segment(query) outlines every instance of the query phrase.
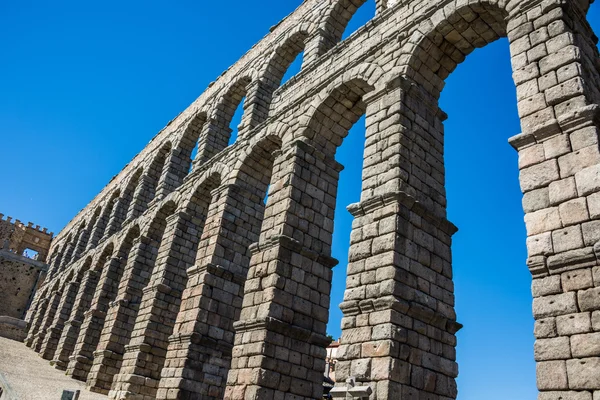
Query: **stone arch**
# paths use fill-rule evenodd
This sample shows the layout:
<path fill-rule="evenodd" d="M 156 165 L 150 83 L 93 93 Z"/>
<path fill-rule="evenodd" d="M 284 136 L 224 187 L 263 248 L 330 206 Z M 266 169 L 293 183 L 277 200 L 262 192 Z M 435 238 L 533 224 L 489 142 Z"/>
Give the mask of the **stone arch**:
<path fill-rule="evenodd" d="M 45 358 L 52 358 L 51 364 L 59 369 L 64 370 L 69 362 L 69 357 L 72 353 L 80 330 L 80 325 L 84 318 L 84 314 L 89 308 L 98 280 L 98 273 L 89 269 L 93 266 L 94 256 L 88 255 L 75 274 L 75 281 L 78 285 L 76 293 L 73 294 L 70 300 L 70 309 L 63 310 L 62 325 L 59 337 L 54 337 L 53 341 L 56 345 L 56 350 L 47 353 Z"/>
<path fill-rule="evenodd" d="M 457 66 L 473 51 L 497 40 L 507 35 L 507 24 L 506 20 L 508 13 L 499 1 L 490 0 L 469 4 L 465 4 L 461 7 L 452 7 L 439 10 L 429 19 L 423 21 L 412 34 L 400 53 L 404 53 L 395 64 L 404 68 L 400 72 L 416 82 L 437 98 L 445 85 L 444 81 Z"/>
<path fill-rule="evenodd" d="M 277 152 L 282 148 L 282 140 L 278 136 L 272 135 L 263 138 L 252 146 L 241 159 L 236 167 L 236 173 L 234 177 L 234 184 L 240 187 L 247 193 L 252 195 L 252 201 L 261 206 L 264 197 L 270 184 L 274 160 Z M 262 221 L 262 214 L 260 218 Z"/>
<path fill-rule="evenodd" d="M 49 260 L 48 265 L 49 263 L 48 277 L 47 279 L 48 281 L 54 277 L 58 273 L 58 269 L 61 262 L 63 256 L 63 252 L 65 245 L 59 243 L 54 246 L 54 250 Z"/>
<path fill-rule="evenodd" d="M 367 110 L 366 94 L 374 91 L 382 72 L 377 66 L 364 65 L 347 72 L 322 91 L 300 114 L 297 138 L 284 142 L 281 154 L 276 157 L 274 175 L 258 243 L 251 248 L 251 258 L 241 314 L 243 320 L 236 324 L 236 345 L 232 353 L 246 356 L 245 349 L 253 345 L 243 344 L 237 338 L 249 336 L 254 330 L 253 324 L 262 323 L 263 319 L 277 320 L 278 328 L 266 326 L 262 332 L 265 346 L 274 345 L 292 347 L 294 341 L 277 333 L 310 330 L 311 338 L 302 341 L 307 351 L 320 357 L 329 341 L 326 336 L 332 269 L 338 262 L 331 258 L 333 228 L 339 173 L 343 167 L 335 161 L 335 153 L 350 129 Z M 317 397 L 323 383 L 322 374 L 298 378 L 295 389 L 285 390 L 296 395 Z M 238 379 L 234 390 L 230 382 L 238 377 L 239 365 L 232 364 L 225 398 L 242 398 L 248 395 L 247 382 Z M 251 300 L 264 293 L 276 293 L 282 300 L 274 299 L 272 308 L 262 304 L 258 306 Z M 267 374 L 274 370 L 266 366 Z M 277 258 L 277 266 L 270 261 Z M 310 301 L 309 297 L 323 301 Z M 293 370 L 295 362 L 289 361 Z M 241 180 L 247 179 L 240 173 Z M 289 290 L 281 290 L 289 285 Z M 312 266 L 305 269 L 302 265 Z"/>
<path fill-rule="evenodd" d="M 159 183 L 162 175 L 166 170 L 168 156 L 172 148 L 172 143 L 169 141 L 163 144 L 155 154 L 153 159 L 146 171 L 147 185 L 146 189 L 142 195 L 146 197 L 145 202 L 143 203 L 144 211 L 148 205 L 156 196 Z"/>
<path fill-rule="evenodd" d="M 76 379 L 85 381 L 89 372 L 99 340 L 99 333 L 104 323 L 104 314 L 107 310 L 110 302 L 114 299 L 114 294 L 118 285 L 115 281 L 119 275 L 123 273 L 123 268 L 119 269 L 121 263 L 111 257 L 114 251 L 115 244 L 111 241 L 104 245 L 101 251 L 96 252 L 92 262 L 91 269 L 96 276 L 86 288 L 78 310 L 78 317 L 83 319 L 82 324 L 69 331 L 72 335 L 77 337 L 75 344 L 69 343 L 61 349 L 59 345 L 57 365 L 66 364 L 66 373 Z"/>
<path fill-rule="evenodd" d="M 115 223 L 119 222 L 118 227 L 122 226 L 125 222 L 135 218 L 140 212 L 136 202 L 134 202 L 134 197 L 138 187 L 140 186 L 140 182 L 144 172 L 144 166 L 139 166 L 129 179 L 123 191 L 122 200 L 122 205 L 117 206 L 118 214 Z"/>
<path fill-rule="evenodd" d="M 83 254 L 86 250 L 89 244 L 92 232 L 97 222 L 100 217 L 102 209 L 102 206 L 97 206 L 94 210 L 91 216 L 87 222 L 85 231 L 82 234 L 77 246 L 76 250 L 79 255 Z"/>
<path fill-rule="evenodd" d="M 106 243 L 102 250 L 97 252 L 97 256 L 93 259 L 93 270 L 97 272 L 101 272 L 107 261 L 112 255 L 115 249 L 115 244 L 111 241 L 111 242 Z"/>
<path fill-rule="evenodd" d="M 195 255 L 199 238 L 202 233 L 213 191 L 220 182 L 220 176 L 208 175 L 197 188 L 191 200 L 182 211 L 176 211 L 177 203 L 168 198 L 154 217 L 143 235 L 145 245 L 144 252 L 133 265 L 132 272 L 127 275 L 128 282 L 121 281 L 119 299 L 125 291 L 130 302 L 122 307 L 127 308 L 127 315 L 132 323 L 124 324 L 118 332 L 110 332 L 114 337 L 119 336 L 119 341 L 125 343 L 129 340 L 130 346 L 118 347 L 111 345 L 111 349 L 115 352 L 109 362 L 104 356 L 95 361 L 95 365 L 109 365 L 116 359 L 123 358 L 123 364 L 118 374 L 112 377 L 111 373 L 92 376 L 88 383 L 92 383 L 95 388 L 111 388 L 110 395 L 118 398 L 124 391 L 135 394 L 142 392 L 151 396 L 155 393 L 139 386 L 132 378 L 132 373 L 149 379 L 158 380 L 166 359 L 163 352 L 167 350 L 169 339 L 175 324 L 175 314 L 171 311 L 179 308 L 187 280 L 187 270 L 194 265 Z M 160 325 L 159 331 L 151 333 L 148 329 L 155 329 Z M 138 293 L 139 287 L 144 287 L 143 293 Z M 148 347 L 140 344 L 151 345 L 152 352 Z M 142 367 L 136 360 L 144 362 Z"/>
<path fill-rule="evenodd" d="M 180 161 L 181 168 L 178 175 L 180 179 L 184 178 L 190 170 L 193 162 L 192 156 L 194 149 L 198 147 L 201 133 L 207 120 L 207 114 L 201 111 L 192 117 L 185 128 L 180 140 L 179 141 L 176 146 L 176 150 L 179 152 L 178 157 Z"/>
<path fill-rule="evenodd" d="M 244 113 L 241 124 L 238 128 L 238 135 L 243 134 L 244 130 L 252 125 L 251 121 L 253 117 L 250 108 L 251 99 L 249 95 L 250 85 L 253 81 L 252 77 L 244 74 L 234 79 L 232 83 L 226 88 L 214 108 L 210 113 L 210 124 L 206 133 L 203 135 L 200 161 L 209 159 L 227 147 L 233 130 L 230 125 L 236 110 L 244 98 L 247 98 L 243 105 Z"/>
<path fill-rule="evenodd" d="M 320 22 L 320 27 L 322 34 L 318 48 L 318 56 L 323 55 L 340 42 L 348 24 L 358 9 L 369 0 L 335 0 L 329 4 L 324 11 L 322 20 Z M 389 0 L 375 0 L 376 6 L 378 13 L 385 9 Z"/>
<path fill-rule="evenodd" d="M 87 256 L 85 260 L 79 268 L 77 268 L 76 277 L 77 282 L 78 281 L 82 281 L 81 280 L 86 272 L 90 270 L 91 266 L 92 266 L 93 258 L 92 256 Z"/>
<path fill-rule="evenodd" d="M 105 238 L 112 214 L 121 192 L 119 187 L 108 196 L 103 205 L 100 215 L 95 224 L 91 229 L 90 238 L 88 243 L 87 250 L 90 250 L 94 248 Z"/>
<path fill-rule="evenodd" d="M 60 273 L 72 260 L 75 249 L 75 244 L 78 237 L 84 227 L 80 225 L 78 229 L 74 233 L 70 233 L 65 242 L 65 246 L 63 248 L 63 255 L 57 272 Z"/>
<path fill-rule="evenodd" d="M 261 103 L 256 105 L 254 111 L 256 114 L 256 122 L 260 123 L 267 119 L 272 109 L 271 109 L 274 92 L 280 87 L 284 76 L 294 61 L 305 49 L 309 34 L 308 26 L 303 26 L 296 29 L 280 42 L 281 43 L 272 53 L 269 60 L 265 64 L 264 68 L 261 72 L 257 92 L 257 96 L 261 97 Z"/>
<path fill-rule="evenodd" d="M 128 257 L 125 270 L 119 282 L 115 300 L 111 305 L 106 315 L 97 347 L 99 351 L 93 360 L 93 364 L 87 379 L 87 385 L 97 391 L 106 392 L 110 390 L 117 393 L 120 389 L 118 379 L 114 382 L 116 370 L 105 371 L 105 367 L 109 365 L 119 365 L 123 361 L 123 371 L 128 370 L 127 363 L 123 358 L 126 353 L 126 347 L 131 341 L 134 334 L 134 329 L 146 291 L 160 290 L 162 282 L 151 282 L 158 263 L 162 262 L 163 257 L 168 257 L 163 238 L 170 223 L 169 219 L 175 212 L 177 205 L 174 201 L 168 200 L 157 209 L 147 226 L 143 228 L 139 240 L 135 241 Z M 104 351 L 110 349 L 110 354 Z"/>
<path fill-rule="evenodd" d="M 359 69 L 333 83 L 316 97 L 309 108 L 310 112 L 305 118 L 301 118 L 301 136 L 305 137 L 314 143 L 327 154 L 333 156 L 350 129 L 366 111 L 367 105 L 363 98 L 368 93 L 374 90 L 375 86 L 358 73 Z"/>
<path fill-rule="evenodd" d="M 219 181 L 224 181 L 230 176 L 232 168 L 225 164 L 220 162 L 216 162 L 207 169 L 202 171 L 199 176 L 194 178 L 195 183 L 192 190 L 190 192 L 186 197 L 182 199 L 181 204 L 185 207 L 190 202 L 192 197 L 192 193 L 196 193 L 198 189 L 202 183 L 211 177 L 218 177 Z"/>

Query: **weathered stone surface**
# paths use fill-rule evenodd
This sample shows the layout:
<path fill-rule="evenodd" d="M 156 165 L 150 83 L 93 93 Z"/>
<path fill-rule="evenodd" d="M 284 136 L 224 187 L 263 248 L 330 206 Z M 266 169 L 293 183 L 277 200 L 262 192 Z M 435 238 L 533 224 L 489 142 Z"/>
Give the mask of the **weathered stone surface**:
<path fill-rule="evenodd" d="M 539 188 L 547 186 L 552 182 L 560 179 L 559 169 L 556 160 L 549 160 L 521 170 L 520 175 L 521 188 L 523 192 L 527 192 Z"/>
<path fill-rule="evenodd" d="M 18 220 L 12 221 L 11 217 L 4 218 L 4 214 L 0 214 L 0 318 L 4 317 L 24 321 L 29 306 L 30 299 L 46 275 L 48 267 L 45 262 L 48 254 L 53 234 L 48 232 L 46 228 L 34 227 L 32 223 L 25 224 Z M 14 324 L 6 322 L 0 329 L 0 336 L 14 339 L 23 335 L 23 331 Z"/>
<path fill-rule="evenodd" d="M 569 315 L 564 315 L 556 317 L 556 321 L 557 331 L 559 335 L 564 336 L 568 336 L 576 334 L 584 333 L 588 333 L 592 330 L 591 319 L 591 314 L 588 312 L 584 312 L 582 313 L 571 314 Z"/>
<path fill-rule="evenodd" d="M 537 385 L 539 390 L 555 390 L 568 389 L 567 373 L 567 369 L 565 361 L 545 361 L 537 363 Z"/>
<path fill-rule="evenodd" d="M 585 334 L 575 335 L 571 337 L 571 350 L 574 357 L 578 358 L 582 358 L 596 356 L 600 356 L 600 332 L 595 333 L 591 333 Z"/>
<path fill-rule="evenodd" d="M 538 397 L 538 400 L 593 400 L 591 392 L 564 391 L 560 391 L 558 392 L 541 392 Z"/>
<path fill-rule="evenodd" d="M 568 177 L 568 178 L 553 182 L 549 186 L 549 204 L 554 206 L 562 203 L 573 198 L 577 197 L 577 190 L 574 177 Z"/>
<path fill-rule="evenodd" d="M 562 228 L 562 224 L 558 208 L 548 208 L 546 209 L 526 214 L 525 219 L 528 235 L 531 236 L 550 231 L 556 230 Z"/>
<path fill-rule="evenodd" d="M 585 198 L 580 198 L 572 200 L 563 203 L 559 205 L 559 211 L 561 219 L 563 226 L 567 226 L 580 223 L 589 220 L 589 214 L 587 208 L 587 203 Z"/>
<path fill-rule="evenodd" d="M 600 389 L 600 376 L 597 372 L 600 367 L 600 358 L 598 357 L 575 359 L 566 361 L 568 375 L 569 387 L 574 390 L 596 390 Z"/>
<path fill-rule="evenodd" d="M 593 287 L 592 271 L 589 269 L 583 269 L 581 270 L 571 271 L 563 273 L 561 276 L 562 287 L 565 292 L 571 291 L 575 291 L 588 288 Z"/>
<path fill-rule="evenodd" d="M 582 196 L 586 196 L 590 194 L 595 192 L 600 191 L 600 164 L 591 166 L 581 170 L 575 174 L 575 178 L 579 195 Z"/>
<path fill-rule="evenodd" d="M 558 275 L 554 275 L 543 278 L 534 279 L 532 282 L 532 292 L 534 297 L 538 297 L 556 294 L 559 294 L 563 292 L 561 284 L 561 277 Z"/>
<path fill-rule="evenodd" d="M 52 243 L 51 272 L 30 312 L 30 345 L 69 374 L 113 399 L 321 399 L 326 353 L 332 271 L 331 251 L 339 176 L 343 167 L 335 161 L 336 151 L 354 124 L 365 114 L 366 122 L 361 201 L 348 207 L 354 217 L 343 309 L 341 356 L 335 368 L 339 387 L 352 375 L 373 390 L 372 400 L 403 399 L 451 400 L 457 397 L 456 333 L 460 328 L 454 308 L 451 245 L 456 228 L 446 218 L 443 112 L 437 102 L 448 74 L 473 50 L 508 34 L 522 133 L 509 140 L 518 153 L 527 234 L 528 266 L 533 278 L 537 378 L 542 400 L 589 400 L 599 374 L 596 339 L 599 328 L 598 228 L 600 191 L 597 113 L 593 101 L 598 98 L 598 54 L 592 33 L 581 18 L 586 15 L 588 2 L 527 1 L 489 2 L 376 1 L 377 16 L 341 45 L 345 25 L 364 0 L 307 0 L 214 82 L 192 105 L 172 121 L 65 228 Z M 290 64 L 303 51 L 303 70 L 281 88 L 281 81 Z M 240 104 L 244 110 L 236 141 L 230 145 L 232 116 Z"/>
<path fill-rule="evenodd" d="M 556 319 L 553 317 L 549 318 L 546 318 L 535 321 L 534 328 L 534 336 L 539 339 L 540 338 L 553 338 L 557 336 L 557 326 Z"/>
<path fill-rule="evenodd" d="M 536 361 L 558 360 L 571 358 L 571 351 L 568 337 L 556 337 L 558 338 L 544 339 L 538 339 L 535 344 L 534 349 L 534 354 Z"/>
<path fill-rule="evenodd" d="M 600 310 L 600 287 L 596 287 L 596 288 L 585 290 L 580 291 L 577 293 L 579 306 L 582 311 L 591 311 Z"/>
<path fill-rule="evenodd" d="M 576 293 L 572 292 L 567 293 L 534 298 L 533 303 L 533 311 L 535 319 L 552 316 L 556 316 L 575 313 L 578 311 L 577 308 Z"/>

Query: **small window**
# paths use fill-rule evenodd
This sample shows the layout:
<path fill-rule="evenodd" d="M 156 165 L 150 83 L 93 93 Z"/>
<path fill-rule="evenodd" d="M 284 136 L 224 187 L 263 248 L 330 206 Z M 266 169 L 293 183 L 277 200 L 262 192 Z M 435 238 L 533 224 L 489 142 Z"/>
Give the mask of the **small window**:
<path fill-rule="evenodd" d="M 22 255 L 28 258 L 35 260 L 37 260 L 39 256 L 39 253 L 32 249 L 28 248 L 24 250 Z"/>

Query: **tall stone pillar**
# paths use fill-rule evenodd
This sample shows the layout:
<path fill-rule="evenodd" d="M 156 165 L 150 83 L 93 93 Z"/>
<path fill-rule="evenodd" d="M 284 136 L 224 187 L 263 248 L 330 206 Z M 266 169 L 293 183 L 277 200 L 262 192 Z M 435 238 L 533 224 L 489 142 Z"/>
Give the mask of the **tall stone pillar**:
<path fill-rule="evenodd" d="M 117 232 L 118 232 L 127 216 L 128 207 L 131 200 L 131 192 L 127 193 L 127 189 L 123 194 L 115 200 L 115 204 L 111 213 L 106 230 L 105 236 L 109 237 Z"/>
<path fill-rule="evenodd" d="M 120 371 L 114 378 L 110 397 L 115 399 L 132 398 L 139 396 L 155 397 L 160 377 L 160 373 L 165 361 L 169 337 L 172 333 L 181 300 L 181 296 L 187 281 L 186 270 L 190 257 L 197 247 L 198 238 L 194 237 L 198 232 L 192 216 L 184 212 L 179 212 L 167 217 L 167 224 L 157 259 L 149 283 L 143 290 L 141 301 L 131 334 L 131 339 L 124 349 Z"/>
<path fill-rule="evenodd" d="M 176 148 L 167 155 L 165 163 L 165 167 L 159 179 L 155 199 L 159 200 L 164 198 L 182 184 L 182 178 L 186 176 L 188 171 L 185 171 L 185 167 L 188 165 L 189 161 L 185 159 L 180 149 Z"/>
<path fill-rule="evenodd" d="M 75 237 L 73 254 L 72 259 L 73 261 L 78 260 L 85 251 L 86 248 L 85 243 L 87 243 L 89 236 L 89 230 L 82 226 L 80 230 Z"/>
<path fill-rule="evenodd" d="M 37 352 L 39 352 L 43 343 L 44 339 L 57 311 L 59 304 L 60 304 L 62 292 L 59 289 L 50 293 L 48 304 L 45 314 L 43 315 L 37 332 L 34 336 L 31 348 Z"/>
<path fill-rule="evenodd" d="M 74 351 L 76 342 L 84 319 L 84 313 L 90 308 L 95 291 L 98 283 L 99 273 L 93 270 L 88 270 L 84 275 L 80 285 L 79 290 L 75 299 L 69 319 L 65 322 L 61 337 L 60 337 L 56 351 L 51 362 L 57 369 L 65 370 L 69 362 L 69 358 Z"/>
<path fill-rule="evenodd" d="M 600 88 L 597 41 L 585 19 L 589 1 L 544 1 L 525 3 L 511 11 L 508 26 L 515 82 L 517 86 L 519 112 L 523 133 L 509 140 L 519 153 L 520 178 L 527 231 L 528 265 L 533 277 L 533 312 L 535 320 L 535 358 L 537 362 L 537 383 L 541 399 L 575 398 L 589 399 L 600 390 L 600 186 L 599 114 Z"/>
<path fill-rule="evenodd" d="M 182 300 L 173 335 L 169 339 L 169 344 L 157 395 L 158 399 L 179 399 L 199 397 L 207 399 L 222 399 L 230 365 L 234 336 L 233 323 L 238 319 L 242 304 L 243 289 L 247 274 L 248 266 L 247 248 L 258 235 L 256 228 L 260 226 L 262 213 L 257 212 L 257 203 L 262 199 L 236 185 L 225 185 L 211 192 L 212 199 L 197 255 L 195 265 L 187 270 L 188 282 Z"/>
<path fill-rule="evenodd" d="M 455 334 L 460 328 L 455 316 L 450 245 L 456 228 L 446 219 L 443 156 L 443 113 L 437 108 L 437 102 L 415 84 L 403 78 L 396 78 L 382 91 L 368 94 L 364 99 L 367 105 L 366 120 L 367 130 L 364 157 L 361 202 L 347 207 L 354 217 L 349 254 L 346 289 L 341 307 L 343 312 L 341 341 L 336 368 L 336 390 L 348 390 L 346 379 L 353 377 L 359 386 L 369 386 L 373 393 L 369 399 L 455 399 L 457 393 L 455 379 L 458 373 L 455 353 L 456 339 Z M 424 151 L 421 147 L 425 142 L 432 147 Z"/>
<path fill-rule="evenodd" d="M 301 139 L 289 144 L 275 162 L 275 175 L 258 245 L 251 246 L 252 253 L 240 319 L 234 326 L 236 332 L 231 365 L 225 395 L 226 399 L 267 399 L 293 396 L 297 399 L 319 399 L 322 395 L 326 353 L 325 348 L 331 341 L 326 335 L 332 268 L 338 262 L 331 258 L 331 238 L 339 172 L 342 168 L 337 162 Z"/>
<path fill-rule="evenodd" d="M 302 67 L 303 68 L 317 62 L 318 59 L 330 49 L 336 45 L 338 41 L 332 33 L 326 31 L 322 28 L 319 28 L 307 39 Z"/>
<path fill-rule="evenodd" d="M 157 247 L 155 242 L 147 236 L 140 236 L 133 245 L 125 269 L 123 276 L 118 285 L 118 291 L 116 297 L 107 305 L 105 317 L 97 345 L 93 353 L 93 363 L 87 381 L 87 385 L 90 390 L 107 394 L 111 387 L 113 378 L 119 371 L 125 347 L 129 342 L 142 297 L 142 292 L 151 273 L 156 259 L 156 253 Z"/>
<path fill-rule="evenodd" d="M 69 317 L 79 288 L 79 282 L 73 281 L 67 283 L 63 291 L 62 299 L 60 301 L 54 320 L 48 329 L 42 345 L 40 349 L 40 356 L 45 359 L 50 360 L 53 358 L 55 352 L 62 334 L 63 329 L 66 321 Z"/>
<path fill-rule="evenodd" d="M 34 339 L 36 336 L 39 330 L 46 311 L 49 302 L 49 298 L 40 298 L 38 300 L 35 314 L 32 317 L 30 323 L 29 331 L 24 343 L 29 347 L 32 347 Z"/>
<path fill-rule="evenodd" d="M 146 210 L 149 203 L 154 196 L 153 179 L 146 173 L 141 176 L 138 184 L 134 192 L 132 201 L 130 202 L 125 224 L 141 215 Z"/>
<path fill-rule="evenodd" d="M 90 250 L 95 248 L 104 237 L 106 230 L 116 199 L 112 198 L 106 204 L 90 233 L 90 236 L 86 250 Z"/>
<path fill-rule="evenodd" d="M 60 260 L 60 264 L 57 267 L 55 273 L 60 273 L 67 266 L 73 261 L 73 257 L 76 247 L 78 235 L 73 236 L 64 247 L 62 256 Z"/>
<path fill-rule="evenodd" d="M 210 119 L 203 125 L 198 148 L 198 153 L 193 163 L 194 167 L 201 165 L 228 146 L 228 139 L 233 131 L 226 123 L 228 122 L 214 119 Z"/>
<path fill-rule="evenodd" d="M 110 304 L 115 298 L 123 267 L 127 259 L 126 254 L 121 253 L 116 257 L 109 258 L 105 264 L 89 309 L 84 312 L 80 332 L 69 362 L 66 374 L 71 376 L 76 379 L 83 381 L 87 379 L 94 357 L 94 353 L 97 348 L 101 333 L 105 323 L 106 314 Z"/>

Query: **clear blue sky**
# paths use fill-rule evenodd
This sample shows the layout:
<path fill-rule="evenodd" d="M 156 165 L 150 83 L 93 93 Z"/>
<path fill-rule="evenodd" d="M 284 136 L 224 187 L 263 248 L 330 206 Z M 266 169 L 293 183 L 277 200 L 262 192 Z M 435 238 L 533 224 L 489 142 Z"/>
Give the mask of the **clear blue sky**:
<path fill-rule="evenodd" d="M 200 95 L 205 87 L 267 33 L 269 28 L 294 9 L 301 0 L 219 1 L 126 1 L 85 2 L 68 0 L 53 2 L 24 0 L 0 3 L 0 52 L 0 126 L 4 172 L 0 204 L 0 212 L 59 231 L 168 122 Z M 460 367 L 459 400 L 481 400 L 532 399 L 536 396 L 529 273 L 526 267 L 525 231 L 520 200 L 516 152 L 506 143 L 508 138 L 520 132 L 506 40 L 502 40 L 474 52 L 449 78 L 440 103 L 450 117 L 446 124 L 446 154 L 449 217 L 459 228 L 453 247 L 458 319 L 466 326 L 459 334 L 458 359 Z M 362 152 L 365 122 L 359 122 L 341 147 L 338 160 L 348 168 L 342 173 L 336 225 L 334 256 L 342 261 L 335 271 L 330 333 L 339 337 L 339 308 L 344 288 L 350 218 L 344 207 L 360 198 L 360 165 L 349 162 Z M 364 23 L 373 13 L 374 0 L 370 0 L 351 21 L 350 31 Z M 596 31 L 600 33 L 600 5 L 594 4 L 588 16 Z"/>

